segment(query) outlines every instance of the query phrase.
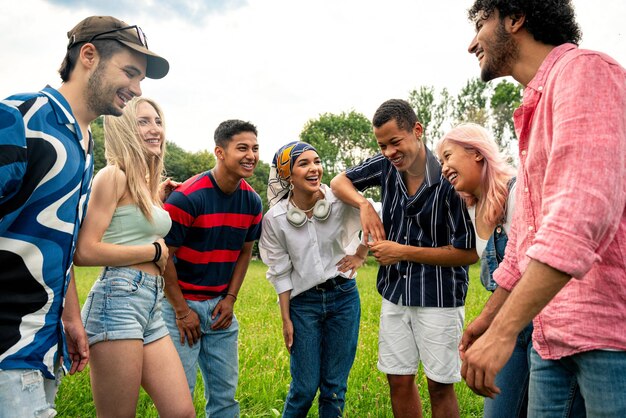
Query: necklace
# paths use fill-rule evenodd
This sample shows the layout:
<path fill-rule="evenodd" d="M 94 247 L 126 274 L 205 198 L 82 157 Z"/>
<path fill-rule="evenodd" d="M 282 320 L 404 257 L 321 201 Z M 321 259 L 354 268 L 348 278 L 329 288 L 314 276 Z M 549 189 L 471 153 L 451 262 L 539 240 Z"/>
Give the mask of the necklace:
<path fill-rule="evenodd" d="M 321 199 L 316 199 L 315 203 L 314 204 L 311 208 L 305 210 L 300 208 L 298 205 L 296 205 L 293 199 L 293 194 L 290 199 L 290 201 L 293 205 L 293 206 L 302 211 L 305 213 L 308 213 L 312 211 L 315 207 L 315 204 Z"/>

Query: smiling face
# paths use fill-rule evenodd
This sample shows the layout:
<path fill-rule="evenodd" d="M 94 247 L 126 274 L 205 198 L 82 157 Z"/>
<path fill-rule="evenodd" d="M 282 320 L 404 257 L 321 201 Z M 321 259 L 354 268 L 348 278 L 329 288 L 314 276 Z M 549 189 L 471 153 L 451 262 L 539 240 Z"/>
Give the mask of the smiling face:
<path fill-rule="evenodd" d="M 96 115 L 108 115 L 121 116 L 123 109 L 128 101 L 134 97 L 141 95 L 140 83 L 145 76 L 147 59 L 144 55 L 134 52 L 127 48 L 123 48 L 104 62 L 100 61 L 89 78 L 87 90 L 85 94 L 89 111 Z"/>
<path fill-rule="evenodd" d="M 480 197 L 481 189 L 481 180 L 484 161 L 483 156 L 473 149 L 468 149 L 454 142 L 448 140 L 444 142 L 440 148 L 439 156 L 441 160 L 442 168 L 442 173 L 457 191 L 471 194 L 476 197 Z"/>
<path fill-rule="evenodd" d="M 230 174 L 240 178 L 248 178 L 252 176 L 259 159 L 259 148 L 256 135 L 252 132 L 245 131 L 240 133 L 233 135 L 231 140 L 227 142 L 225 147 L 216 146 L 216 155 L 221 161 L 221 163 Z"/>
<path fill-rule="evenodd" d="M 475 21 L 476 33 L 468 48 L 468 52 L 475 55 L 478 59 L 481 70 L 481 79 L 486 82 L 496 78 L 511 75 L 512 71 L 513 65 L 519 56 L 519 51 L 517 45 L 510 34 L 505 27 L 505 21 L 511 18 L 500 19 L 497 9 L 485 18 L 484 13 L 479 14 Z"/>
<path fill-rule="evenodd" d="M 164 138 L 164 132 L 162 120 L 156 109 L 148 102 L 143 101 L 137 105 L 136 116 L 138 130 L 145 146 L 149 151 L 158 156 L 162 154 Z"/>
<path fill-rule="evenodd" d="M 399 128 L 396 120 L 392 119 L 381 126 L 373 129 L 380 149 L 383 156 L 388 159 L 397 170 L 401 172 L 411 170 L 415 172 L 420 170 L 413 168 L 418 160 L 419 153 L 422 146 L 420 140 L 422 133 L 422 124 L 416 123 L 412 130 L 409 131 Z"/>
<path fill-rule="evenodd" d="M 322 162 L 316 151 L 312 150 L 308 150 L 298 156 L 293 166 L 290 180 L 294 187 L 294 192 L 302 192 L 311 195 L 317 192 L 320 188 L 323 172 Z"/>

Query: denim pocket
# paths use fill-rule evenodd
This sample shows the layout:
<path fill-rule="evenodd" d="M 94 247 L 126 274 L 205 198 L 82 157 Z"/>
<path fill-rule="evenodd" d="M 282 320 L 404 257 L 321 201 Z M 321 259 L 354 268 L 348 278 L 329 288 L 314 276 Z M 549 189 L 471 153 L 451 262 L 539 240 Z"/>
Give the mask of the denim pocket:
<path fill-rule="evenodd" d="M 138 291 L 140 286 L 140 282 L 136 279 L 131 279 L 120 277 L 114 277 L 107 280 L 107 297 L 126 297 L 130 296 L 134 294 Z"/>
<path fill-rule="evenodd" d="M 335 288 L 344 293 L 348 293 L 353 291 L 356 290 L 356 280 L 352 279 L 351 279 L 346 282 L 337 286 Z"/>

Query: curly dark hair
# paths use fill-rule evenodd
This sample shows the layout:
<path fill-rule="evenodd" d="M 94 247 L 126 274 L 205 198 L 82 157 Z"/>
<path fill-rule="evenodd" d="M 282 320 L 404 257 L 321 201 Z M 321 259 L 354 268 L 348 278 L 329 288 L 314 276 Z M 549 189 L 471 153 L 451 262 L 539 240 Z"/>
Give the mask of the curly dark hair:
<path fill-rule="evenodd" d="M 249 122 L 235 119 L 227 120 L 219 124 L 214 133 L 214 140 L 216 145 L 225 148 L 235 135 L 244 132 L 249 132 L 254 133 L 256 137 L 258 135 L 256 126 Z"/>
<path fill-rule="evenodd" d="M 524 26 L 533 36 L 535 40 L 550 45 L 560 45 L 566 43 L 573 43 L 578 45 L 582 36 L 582 32 L 575 19 L 575 12 L 570 0 L 476 0 L 473 5 L 468 11 L 468 16 L 471 21 L 475 21 L 483 13 L 482 18 L 486 20 L 497 8 L 501 20 L 507 16 L 525 16 Z"/>
<path fill-rule="evenodd" d="M 408 131 L 412 130 L 418 120 L 415 112 L 408 102 L 400 99 L 390 99 L 381 104 L 374 114 L 372 122 L 375 128 L 379 128 L 386 123 L 392 120 L 396 121 L 398 128 Z"/>

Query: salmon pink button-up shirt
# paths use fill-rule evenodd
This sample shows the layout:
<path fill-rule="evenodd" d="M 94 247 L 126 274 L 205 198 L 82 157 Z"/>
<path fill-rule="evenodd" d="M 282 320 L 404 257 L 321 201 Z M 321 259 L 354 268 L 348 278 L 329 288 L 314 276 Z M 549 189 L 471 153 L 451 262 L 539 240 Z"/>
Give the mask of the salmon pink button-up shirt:
<path fill-rule="evenodd" d="M 543 359 L 555 359 L 595 349 L 626 350 L 626 72 L 616 61 L 601 53 L 579 49 L 573 44 L 564 44 L 552 50 L 524 91 L 523 103 L 513 116 L 519 143 L 519 170 L 517 180 L 516 211 L 504 261 L 494 275 L 496 282 L 508 291 L 518 283 L 531 258 L 574 277 L 534 319 L 533 345 Z"/>

